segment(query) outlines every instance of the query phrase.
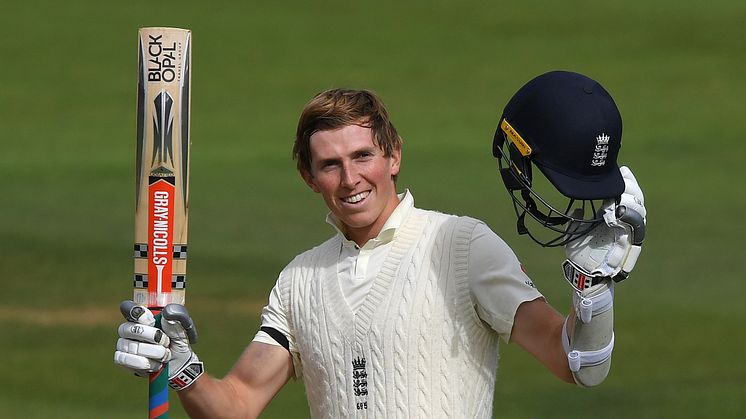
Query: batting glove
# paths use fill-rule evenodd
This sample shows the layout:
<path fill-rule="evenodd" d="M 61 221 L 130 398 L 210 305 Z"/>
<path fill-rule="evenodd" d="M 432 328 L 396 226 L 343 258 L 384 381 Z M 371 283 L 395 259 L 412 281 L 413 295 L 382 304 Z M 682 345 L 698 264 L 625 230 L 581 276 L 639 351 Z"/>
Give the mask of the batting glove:
<path fill-rule="evenodd" d="M 642 190 L 628 167 L 622 166 L 620 170 L 625 183 L 625 190 L 618 199 L 604 201 L 602 208 L 604 221 L 584 236 L 565 245 L 567 260 L 562 264 L 566 279 L 579 291 L 583 291 L 611 277 L 617 282 L 627 278 L 634 267 L 641 251 L 641 246 L 645 237 L 646 221 L 646 212 Z M 577 226 L 571 224 L 567 231 L 573 231 Z"/>
<path fill-rule="evenodd" d="M 204 372 L 203 364 L 192 350 L 190 344 L 196 343 L 197 335 L 195 326 L 185 307 L 178 304 L 169 304 L 162 310 L 161 329 L 155 327 L 155 318 L 150 310 L 131 301 L 125 301 L 120 306 L 121 311 L 127 321 L 118 327 L 119 336 L 114 357 L 114 363 L 134 372 L 136 376 L 146 377 L 150 373 L 160 371 L 167 362 L 169 367 L 169 385 L 178 391 L 188 387 Z"/>

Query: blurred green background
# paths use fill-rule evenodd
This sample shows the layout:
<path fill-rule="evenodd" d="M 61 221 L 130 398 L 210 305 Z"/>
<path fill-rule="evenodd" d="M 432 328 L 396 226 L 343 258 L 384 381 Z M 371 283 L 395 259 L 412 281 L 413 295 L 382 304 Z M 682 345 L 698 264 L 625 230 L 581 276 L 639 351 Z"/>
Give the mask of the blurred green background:
<path fill-rule="evenodd" d="M 119 302 L 131 295 L 134 189 L 136 37 L 138 26 L 182 26 L 193 30 L 193 83 L 189 287 L 187 304 L 198 325 L 201 340 L 196 349 L 212 374 L 223 376 L 255 333 L 260 311 L 280 269 L 296 254 L 330 236 L 323 202 L 300 181 L 289 153 L 300 108 L 314 93 L 332 87 L 370 88 L 382 95 L 406 144 L 399 186 L 412 188 L 418 206 L 481 218 L 511 244 L 551 303 L 565 313 L 571 294 L 561 275 L 562 250 L 543 249 L 515 233 L 514 215 L 495 168 L 489 146 L 501 109 L 512 94 L 530 78 L 553 69 L 575 70 L 597 79 L 612 93 L 623 114 L 625 128 L 620 162 L 631 165 L 646 193 L 649 226 L 645 250 L 632 277 L 617 288 L 616 313 L 617 342 L 611 376 L 598 388 L 583 390 L 561 383 L 519 348 L 504 344 L 495 397 L 496 417 L 650 417 L 746 417 L 746 310 L 743 272 L 746 198 L 744 177 L 746 97 L 746 2 L 733 0 L 689 1 L 420 1 L 211 2 L 183 1 L 0 1 L 0 301 L 0 418 L 129 418 L 145 416 L 147 385 L 112 364 Z M 290 383 L 273 402 L 264 417 L 306 417 L 308 413 L 302 383 Z M 172 417 L 186 417 L 172 394 Z"/>

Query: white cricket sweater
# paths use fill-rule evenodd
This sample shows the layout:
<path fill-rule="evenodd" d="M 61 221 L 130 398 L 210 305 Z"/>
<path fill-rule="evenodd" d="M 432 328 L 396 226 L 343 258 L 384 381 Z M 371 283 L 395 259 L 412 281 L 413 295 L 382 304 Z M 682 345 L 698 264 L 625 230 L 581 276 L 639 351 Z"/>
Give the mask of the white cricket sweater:
<path fill-rule="evenodd" d="M 288 321 L 300 358 L 296 363 L 296 375 L 302 373 L 312 416 L 337 418 L 356 417 L 387 418 L 403 417 L 442 418 L 490 418 L 498 356 L 498 334 L 478 318 L 471 299 L 467 273 L 470 237 L 477 220 L 413 208 L 397 233 L 388 255 L 363 304 L 354 314 L 346 303 L 337 280 L 337 262 L 341 238 L 337 236 L 295 258 L 279 278 L 277 285 L 282 303 L 288 311 Z"/>

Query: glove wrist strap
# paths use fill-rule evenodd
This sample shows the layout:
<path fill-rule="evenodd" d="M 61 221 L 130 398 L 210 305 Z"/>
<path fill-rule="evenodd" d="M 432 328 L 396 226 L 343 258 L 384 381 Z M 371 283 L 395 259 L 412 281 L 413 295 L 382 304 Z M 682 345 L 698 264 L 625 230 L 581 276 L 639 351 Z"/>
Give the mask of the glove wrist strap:
<path fill-rule="evenodd" d="M 566 259 L 562 264 L 563 273 L 565 278 L 574 289 L 580 292 L 590 288 L 595 285 L 596 285 L 609 278 L 605 276 L 596 276 L 592 275 L 571 261 Z"/>
<path fill-rule="evenodd" d="M 204 372 L 204 368 L 203 364 L 193 352 L 190 360 L 178 371 L 169 378 L 169 386 L 175 390 L 180 391 L 185 389 L 192 385 Z"/>

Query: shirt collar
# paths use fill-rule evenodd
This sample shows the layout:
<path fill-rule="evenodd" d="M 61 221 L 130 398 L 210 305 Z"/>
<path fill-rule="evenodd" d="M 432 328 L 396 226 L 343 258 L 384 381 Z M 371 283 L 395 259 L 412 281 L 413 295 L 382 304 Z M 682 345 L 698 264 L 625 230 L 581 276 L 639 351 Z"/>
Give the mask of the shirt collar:
<path fill-rule="evenodd" d="M 383 244 L 390 242 L 394 237 L 397 230 L 401 225 L 406 216 L 414 205 L 414 199 L 410 191 L 407 188 L 404 193 L 398 194 L 399 203 L 387 220 L 379 233 L 376 237 L 369 240 L 362 248 L 365 249 L 371 249 Z M 343 231 L 343 226 L 336 216 L 329 212 L 326 217 L 326 222 L 332 226 L 341 238 L 344 245 L 349 247 L 358 248 L 357 244 L 345 237 Z"/>

